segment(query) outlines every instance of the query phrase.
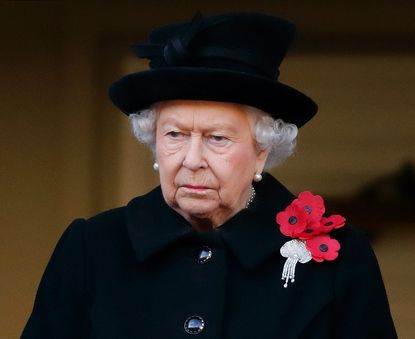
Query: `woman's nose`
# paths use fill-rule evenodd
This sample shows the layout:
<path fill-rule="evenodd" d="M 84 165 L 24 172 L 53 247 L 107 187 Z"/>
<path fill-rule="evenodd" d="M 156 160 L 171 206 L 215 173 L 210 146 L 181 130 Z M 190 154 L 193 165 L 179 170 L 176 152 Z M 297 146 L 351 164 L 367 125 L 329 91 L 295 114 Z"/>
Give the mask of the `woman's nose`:
<path fill-rule="evenodd" d="M 187 149 L 183 162 L 183 166 L 193 171 L 195 171 L 201 168 L 207 168 L 207 162 L 204 156 L 204 147 L 203 142 L 201 137 L 197 136 L 190 136 Z"/>

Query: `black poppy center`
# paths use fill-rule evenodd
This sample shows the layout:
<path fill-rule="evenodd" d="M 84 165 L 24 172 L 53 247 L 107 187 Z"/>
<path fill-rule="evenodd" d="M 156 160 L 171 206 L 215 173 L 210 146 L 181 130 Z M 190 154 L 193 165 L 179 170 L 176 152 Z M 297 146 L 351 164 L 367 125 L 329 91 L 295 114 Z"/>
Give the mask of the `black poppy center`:
<path fill-rule="evenodd" d="M 312 207 L 307 205 L 303 207 L 305 208 L 303 209 L 307 210 L 305 211 L 310 214 L 312 211 Z"/>
<path fill-rule="evenodd" d="M 295 216 L 291 216 L 288 220 L 289 224 L 293 225 L 297 223 L 297 218 Z"/>
<path fill-rule="evenodd" d="M 313 229 L 307 229 L 303 232 L 308 233 L 312 233 L 313 231 Z"/>
<path fill-rule="evenodd" d="M 328 250 L 328 246 L 325 244 L 321 244 L 319 247 L 320 251 L 323 252 L 327 252 Z"/>
<path fill-rule="evenodd" d="M 330 221 L 328 222 L 327 222 L 323 225 L 328 226 L 330 226 L 334 223 Z"/>

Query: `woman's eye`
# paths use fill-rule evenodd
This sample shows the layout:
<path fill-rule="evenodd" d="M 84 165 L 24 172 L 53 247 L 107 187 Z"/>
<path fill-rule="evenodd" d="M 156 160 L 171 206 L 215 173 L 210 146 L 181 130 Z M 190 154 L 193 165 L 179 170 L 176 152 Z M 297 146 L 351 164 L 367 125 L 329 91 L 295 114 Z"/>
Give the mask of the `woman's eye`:
<path fill-rule="evenodd" d="M 215 141 L 221 141 L 225 140 L 225 137 L 221 136 L 213 135 L 210 137 Z"/>
<path fill-rule="evenodd" d="M 176 131 L 171 131 L 165 134 L 173 138 L 177 138 L 183 135 L 181 134 L 183 133 Z"/>
<path fill-rule="evenodd" d="M 224 136 L 218 135 L 213 135 L 209 136 L 209 140 L 214 144 L 217 145 L 226 145 L 228 143 L 229 139 Z"/>

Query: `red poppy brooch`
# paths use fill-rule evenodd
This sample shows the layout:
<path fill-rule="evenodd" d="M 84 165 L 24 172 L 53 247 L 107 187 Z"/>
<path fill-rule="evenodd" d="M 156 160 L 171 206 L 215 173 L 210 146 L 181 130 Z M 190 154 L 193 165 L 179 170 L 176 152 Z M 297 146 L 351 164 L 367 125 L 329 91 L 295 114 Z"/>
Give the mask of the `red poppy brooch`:
<path fill-rule="evenodd" d="M 285 280 L 284 287 L 288 287 L 288 281 L 295 282 L 295 269 L 297 262 L 306 263 L 312 259 L 318 262 L 331 261 L 337 258 L 340 245 L 338 241 L 331 238 L 328 234 L 331 230 L 339 228 L 345 225 L 345 218 L 337 214 L 324 217 L 325 209 L 324 202 L 321 196 L 315 195 L 308 191 L 304 191 L 283 211 L 276 214 L 276 222 L 279 224 L 281 233 L 294 239 L 286 242 L 281 248 L 280 252 L 283 257 L 287 258 L 284 265 L 282 276 L 282 280 Z"/>

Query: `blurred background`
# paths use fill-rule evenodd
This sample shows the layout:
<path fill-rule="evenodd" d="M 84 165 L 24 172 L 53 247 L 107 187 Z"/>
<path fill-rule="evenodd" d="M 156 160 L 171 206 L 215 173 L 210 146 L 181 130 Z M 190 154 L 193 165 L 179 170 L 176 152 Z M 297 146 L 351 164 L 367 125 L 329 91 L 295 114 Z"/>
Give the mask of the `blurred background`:
<path fill-rule="evenodd" d="M 77 217 L 88 217 L 102 210 L 121 205 L 158 184 L 157 176 L 152 169 L 152 158 L 149 150 L 133 141 L 126 117 L 114 108 L 107 97 L 108 85 L 124 74 L 145 68 L 146 64 L 132 56 L 128 49 L 130 43 L 143 41 L 150 29 L 165 23 L 189 20 L 198 9 L 207 15 L 231 11 L 257 11 L 286 17 L 297 23 L 299 32 L 296 42 L 281 67 L 281 80 L 305 92 L 320 104 L 319 115 L 300 131 L 297 153 L 272 173 L 295 193 L 307 189 L 326 198 L 332 210 L 341 213 L 370 236 L 381 266 L 397 329 L 401 338 L 415 338 L 415 251 L 415 175 L 415 1 L 376 1 L 295 1 L 260 0 L 250 1 L 211 0 L 204 1 L 67 2 L 51 1 L 0 1 L 0 214 L 0 338 L 18 338 L 31 311 L 39 280 L 58 238 L 71 220 Z"/>

